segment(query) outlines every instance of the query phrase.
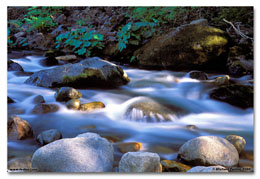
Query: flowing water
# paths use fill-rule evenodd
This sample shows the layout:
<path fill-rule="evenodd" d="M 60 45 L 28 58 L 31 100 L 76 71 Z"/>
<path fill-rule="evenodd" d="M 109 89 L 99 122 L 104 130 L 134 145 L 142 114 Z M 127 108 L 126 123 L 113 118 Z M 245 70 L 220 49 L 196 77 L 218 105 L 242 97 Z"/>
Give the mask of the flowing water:
<path fill-rule="evenodd" d="M 206 84 L 194 79 L 189 78 L 186 72 L 176 72 L 164 70 L 157 71 L 137 69 L 125 66 L 122 66 L 132 81 L 128 84 L 117 89 L 110 90 L 100 89 L 78 89 L 83 95 L 80 102 L 102 101 L 106 106 L 104 109 L 89 113 L 71 110 L 67 109 L 64 104 L 56 102 L 54 96 L 56 90 L 24 84 L 24 82 L 29 76 L 25 74 L 23 75 L 13 72 L 8 72 L 8 96 L 12 98 L 17 103 L 9 104 L 8 108 L 18 109 L 25 112 L 17 115 L 30 123 L 34 132 L 34 139 L 19 140 L 8 140 L 8 157 L 32 155 L 35 150 L 40 147 L 36 142 L 35 138 L 42 131 L 50 129 L 59 129 L 64 138 L 70 138 L 85 132 L 94 132 L 98 133 L 102 136 L 108 136 L 116 138 L 124 142 L 142 142 L 142 151 L 153 151 L 158 153 L 162 158 L 169 159 L 175 159 L 178 148 L 185 142 L 190 139 L 203 135 L 214 135 L 222 137 L 232 134 L 243 136 L 246 140 L 245 151 L 253 151 L 253 135 L 254 125 L 252 108 L 244 110 L 225 103 L 210 99 L 208 93 L 210 87 Z M 148 122 L 129 120 L 125 115 L 129 105 L 136 101 L 143 99 L 145 96 L 169 107 L 177 107 L 187 111 L 177 117 L 171 117 L 171 121 L 165 122 Z M 42 95 L 47 103 L 57 104 L 59 107 L 59 111 L 53 113 L 41 114 L 30 114 L 34 105 L 32 101 L 36 95 Z M 26 56 L 25 58 L 11 59 L 20 64 L 26 72 L 34 72 L 52 67 L 46 67 L 41 65 L 41 61 L 45 58 L 38 56 Z M 132 110 L 132 117 L 143 115 L 140 111 Z M 218 74 L 208 74 L 212 79 Z M 247 80 L 247 76 L 235 80 Z M 196 127 L 187 127 L 192 125 Z"/>

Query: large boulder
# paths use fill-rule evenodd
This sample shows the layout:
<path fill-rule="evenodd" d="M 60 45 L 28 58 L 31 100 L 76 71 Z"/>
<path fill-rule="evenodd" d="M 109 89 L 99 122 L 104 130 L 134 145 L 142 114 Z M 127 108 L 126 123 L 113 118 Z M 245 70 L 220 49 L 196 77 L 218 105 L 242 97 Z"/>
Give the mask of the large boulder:
<path fill-rule="evenodd" d="M 8 137 L 14 139 L 23 140 L 21 139 L 32 138 L 33 136 L 33 131 L 31 126 L 26 120 L 22 119 L 19 117 L 15 115 L 10 115 L 12 116 L 8 116 Z"/>
<path fill-rule="evenodd" d="M 178 155 L 178 159 L 183 160 L 183 161 L 192 165 L 210 166 L 211 165 L 219 165 L 227 167 L 231 167 L 237 165 L 239 160 L 239 155 L 235 147 L 229 142 L 226 139 L 215 136 L 202 136 L 190 140 L 183 144 L 179 150 Z"/>
<path fill-rule="evenodd" d="M 112 170 L 114 157 L 113 154 L 113 148 L 112 144 L 105 139 L 101 137 L 97 134 L 91 133 L 86 133 L 73 138 L 61 139 L 53 142 L 44 146 L 40 148 L 33 154 L 32 161 L 32 168 L 36 168 L 40 172 L 111 172 Z"/>
<path fill-rule="evenodd" d="M 114 64 L 101 59 L 97 57 L 88 58 L 78 63 L 72 64 L 68 64 L 49 69 L 39 71 L 34 73 L 30 78 L 25 81 L 26 84 L 30 84 L 43 87 L 56 87 L 67 86 L 83 88 L 90 87 L 95 87 L 108 88 L 117 87 L 128 83 L 129 79 L 126 73 L 118 66 Z"/>
<path fill-rule="evenodd" d="M 153 39 L 135 52 L 134 55 L 137 61 L 140 66 L 149 67 L 156 67 L 176 69 L 186 70 L 197 69 L 222 69 L 226 67 L 226 63 L 228 55 L 229 47 L 229 37 L 227 33 L 219 29 L 213 27 L 197 24 L 190 24 L 181 26 L 173 30 L 166 34 L 160 36 Z"/>
<path fill-rule="evenodd" d="M 253 99 L 254 93 L 253 88 L 252 86 L 244 85 L 237 85 L 233 84 L 231 85 L 227 85 L 221 86 L 218 88 L 214 89 L 211 91 L 210 92 L 210 98 L 225 102 L 226 102 L 232 105 L 242 108 L 246 108 L 253 107 Z"/>
<path fill-rule="evenodd" d="M 162 168 L 160 163 L 160 159 L 159 155 L 155 153 L 145 152 L 129 152 L 125 154 L 124 154 L 121 159 L 119 163 L 119 172 L 135 173 L 140 172 L 162 172 Z"/>

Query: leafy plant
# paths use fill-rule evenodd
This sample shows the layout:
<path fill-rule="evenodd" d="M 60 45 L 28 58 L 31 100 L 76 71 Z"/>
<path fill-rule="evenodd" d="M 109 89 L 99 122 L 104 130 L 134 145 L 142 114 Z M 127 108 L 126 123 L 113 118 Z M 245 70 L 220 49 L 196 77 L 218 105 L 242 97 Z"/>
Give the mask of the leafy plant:
<path fill-rule="evenodd" d="M 122 27 L 121 30 L 118 31 L 117 35 L 118 45 L 118 49 L 120 52 L 124 49 L 125 49 L 127 44 L 135 45 L 139 45 L 140 41 L 144 38 L 148 38 L 151 37 L 155 30 L 154 28 L 157 24 L 155 22 L 149 23 L 151 22 L 138 22 L 132 23 L 134 22 L 129 22 L 129 23 Z"/>
<path fill-rule="evenodd" d="M 75 54 L 81 55 L 90 56 L 93 49 L 97 48 L 98 49 L 102 49 L 103 47 L 103 35 L 101 34 L 96 33 L 94 30 L 86 31 L 86 29 L 84 28 L 79 28 L 79 29 L 63 33 L 59 35 L 56 39 L 56 48 L 60 48 L 62 46 L 67 47 L 71 47 Z"/>
<path fill-rule="evenodd" d="M 149 22 L 164 23 L 168 23 L 174 19 L 176 15 L 176 8 L 178 7 L 133 7 L 128 9 L 130 10 L 128 11 L 126 16 L 135 20 L 143 22 Z"/>
<path fill-rule="evenodd" d="M 53 14 L 56 14 L 60 12 L 62 8 L 60 7 L 31 7 L 29 8 L 28 9 L 28 13 L 25 15 L 24 22 L 30 26 L 28 30 L 29 31 L 31 31 L 35 29 L 41 32 L 45 32 L 51 30 L 49 29 L 57 25 L 55 21 L 53 19 Z"/>

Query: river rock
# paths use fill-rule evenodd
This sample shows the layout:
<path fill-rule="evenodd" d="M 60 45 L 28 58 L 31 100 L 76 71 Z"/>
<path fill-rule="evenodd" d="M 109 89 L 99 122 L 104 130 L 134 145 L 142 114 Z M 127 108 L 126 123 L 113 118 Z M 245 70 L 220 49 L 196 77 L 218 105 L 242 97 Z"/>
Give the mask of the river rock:
<path fill-rule="evenodd" d="M 33 102 L 34 104 L 45 103 L 44 97 L 42 95 L 38 95 L 34 97 Z"/>
<path fill-rule="evenodd" d="M 245 85 L 241 85 L 231 84 L 233 85 L 228 85 L 220 86 L 219 88 L 215 89 L 209 92 L 210 98 L 225 102 L 229 103 L 230 104 L 244 109 L 246 108 L 253 107 L 253 98 L 254 94 L 253 87 L 251 86 Z"/>
<path fill-rule="evenodd" d="M 12 116 L 8 116 L 8 137 L 20 140 L 33 137 L 33 131 L 31 126 L 27 121 L 22 119 L 19 117 L 15 115 L 10 115 Z"/>
<path fill-rule="evenodd" d="M 50 143 L 56 140 L 58 140 L 62 138 L 62 135 L 60 131 L 56 129 L 52 129 L 44 131 L 38 135 L 36 140 L 42 145 L 45 145 Z"/>
<path fill-rule="evenodd" d="M 246 142 L 244 138 L 240 136 L 234 135 L 229 135 L 224 138 L 227 139 L 230 143 L 234 145 L 237 150 L 239 154 L 243 151 L 246 144 Z"/>
<path fill-rule="evenodd" d="M 133 173 L 142 172 L 161 172 L 162 170 L 160 162 L 160 158 L 158 154 L 154 153 L 146 152 L 129 152 L 125 154 L 124 154 L 121 159 L 119 163 L 119 172 Z"/>
<path fill-rule="evenodd" d="M 229 142 L 225 139 L 220 137 L 214 136 L 202 136 L 190 140 L 183 144 L 179 150 L 178 155 L 178 159 L 182 160 L 189 164 L 194 165 L 200 165 L 204 166 L 213 165 L 219 165 L 227 167 L 231 167 L 236 165 L 238 164 L 239 156 L 237 151 L 235 147 Z"/>
<path fill-rule="evenodd" d="M 158 68 L 158 67 L 170 69 L 184 70 L 199 69 L 215 70 L 220 69 L 225 69 L 229 50 L 230 38 L 227 33 L 219 29 L 213 27 L 197 24 L 189 24 L 187 25 L 183 25 L 173 30 L 168 33 L 152 39 L 142 47 L 134 53 L 135 58 L 140 66 Z"/>
<path fill-rule="evenodd" d="M 208 173 L 223 172 L 228 172 L 228 171 L 225 167 L 219 166 L 211 166 L 207 167 L 203 166 L 198 166 L 194 167 L 187 171 L 187 172 L 192 173 Z"/>
<path fill-rule="evenodd" d="M 38 103 L 40 104 L 36 104 L 34 108 L 32 109 L 31 113 L 34 114 L 43 114 L 50 113 L 58 111 L 59 107 L 55 104 L 48 104 Z"/>
<path fill-rule="evenodd" d="M 14 170 L 14 172 L 19 169 L 22 171 L 30 171 L 32 168 L 31 160 L 31 156 L 26 156 L 28 157 L 21 157 L 12 159 L 8 161 L 8 169 L 13 172 Z M 23 170 L 24 169 L 26 170 Z"/>
<path fill-rule="evenodd" d="M 30 84 L 43 87 L 55 87 L 66 86 L 86 88 L 88 87 L 111 88 L 120 86 L 126 84 L 130 81 L 126 73 L 118 66 L 114 64 L 101 59 L 97 57 L 91 57 L 93 58 L 88 58 L 78 63 L 72 64 L 68 64 L 49 69 L 43 70 L 36 72 L 25 81 L 26 84 Z"/>
<path fill-rule="evenodd" d="M 15 103 L 15 101 L 9 97 L 7 97 L 8 104 L 13 103 Z"/>
<path fill-rule="evenodd" d="M 8 71 L 22 71 L 23 72 L 24 71 L 22 67 L 22 66 L 17 63 L 12 61 L 13 60 L 8 59 Z"/>
<path fill-rule="evenodd" d="M 188 73 L 188 76 L 193 79 L 202 80 L 208 80 L 208 76 L 205 72 L 201 71 L 192 71 Z"/>
<path fill-rule="evenodd" d="M 71 87 L 63 87 L 59 89 L 55 94 L 56 101 L 69 101 L 71 99 L 77 99 L 83 96 L 82 95 L 78 90 L 77 90 Z"/>
<path fill-rule="evenodd" d="M 40 148 L 33 154 L 32 161 L 32 167 L 37 168 L 39 172 L 111 172 L 113 165 L 113 148 L 112 144 L 105 139 L 96 134 L 90 133 L 86 133 L 88 134 L 81 135 L 74 138 L 70 138 L 62 139 L 55 141 Z"/>
<path fill-rule="evenodd" d="M 135 97 L 137 98 L 132 98 L 129 102 L 127 109 L 125 113 L 125 118 L 126 118 L 133 121 L 152 122 L 162 122 L 175 120 L 177 118 L 172 110 L 159 103 L 152 99 L 147 97 Z M 181 110 L 176 108 L 175 112 L 176 111 L 180 111 Z"/>
<path fill-rule="evenodd" d="M 220 86 L 223 85 L 228 85 L 229 83 L 230 77 L 227 75 L 223 75 L 225 76 L 216 77 L 218 78 L 214 79 L 213 83 L 216 85 Z"/>
<path fill-rule="evenodd" d="M 62 56 L 54 57 L 58 60 L 65 61 L 76 60 L 77 59 L 76 55 L 65 55 L 67 56 Z"/>
<path fill-rule="evenodd" d="M 139 151 L 142 147 L 142 143 L 136 142 L 129 142 L 125 143 L 120 143 L 116 144 L 116 146 L 121 153 L 134 152 Z"/>
<path fill-rule="evenodd" d="M 79 110 L 89 112 L 91 112 L 95 110 L 105 108 L 105 104 L 101 102 L 89 102 L 91 103 L 87 103 L 81 104 Z"/>
<path fill-rule="evenodd" d="M 192 168 L 189 166 L 176 161 L 166 160 L 162 160 L 161 162 L 162 168 L 162 172 L 185 172 L 189 170 L 190 169 Z"/>
<path fill-rule="evenodd" d="M 80 100 L 76 99 L 72 99 L 67 102 L 66 103 L 67 108 L 70 109 L 78 110 L 80 106 Z"/>

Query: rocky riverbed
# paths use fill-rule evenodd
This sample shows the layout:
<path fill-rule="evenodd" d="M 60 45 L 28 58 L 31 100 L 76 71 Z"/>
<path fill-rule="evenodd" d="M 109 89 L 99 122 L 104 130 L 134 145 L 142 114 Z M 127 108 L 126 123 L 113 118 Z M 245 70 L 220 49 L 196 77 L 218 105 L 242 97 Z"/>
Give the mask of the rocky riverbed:
<path fill-rule="evenodd" d="M 8 72 L 8 169 L 24 168 L 33 171 L 58 172 L 202 172 L 253 171 L 253 75 L 246 75 L 239 77 L 234 77 L 224 73 L 193 71 L 148 70 L 135 68 L 128 65 L 117 65 L 112 62 L 108 62 L 96 57 L 83 60 L 69 64 L 58 63 L 52 66 L 46 66 L 44 53 L 31 51 L 18 52 L 9 53 L 8 69 L 11 66 Z M 240 170 L 235 168 L 240 166 Z"/>

